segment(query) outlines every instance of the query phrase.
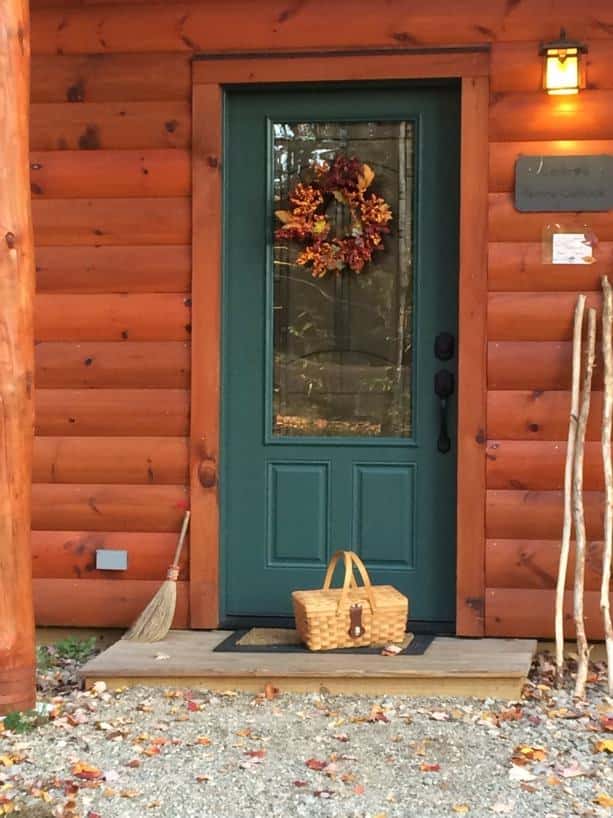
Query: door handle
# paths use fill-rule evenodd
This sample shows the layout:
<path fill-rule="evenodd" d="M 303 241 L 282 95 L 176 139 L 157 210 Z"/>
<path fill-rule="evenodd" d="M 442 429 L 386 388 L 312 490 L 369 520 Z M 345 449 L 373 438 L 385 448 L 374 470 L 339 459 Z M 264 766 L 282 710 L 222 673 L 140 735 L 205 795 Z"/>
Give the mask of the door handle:
<path fill-rule="evenodd" d="M 453 373 L 445 369 L 441 369 L 434 375 L 434 391 L 440 402 L 440 422 L 438 439 L 437 444 L 438 451 L 442 453 L 449 453 L 451 446 L 451 442 L 448 431 L 448 400 L 453 394 L 455 390 L 455 381 Z"/>

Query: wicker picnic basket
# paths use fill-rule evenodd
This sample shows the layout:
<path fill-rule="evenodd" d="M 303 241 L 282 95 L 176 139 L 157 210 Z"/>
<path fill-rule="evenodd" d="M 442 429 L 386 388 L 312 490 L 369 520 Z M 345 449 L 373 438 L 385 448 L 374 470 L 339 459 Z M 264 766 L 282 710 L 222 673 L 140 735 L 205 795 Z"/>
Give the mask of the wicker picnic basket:
<path fill-rule="evenodd" d="M 297 630 L 303 642 L 313 651 L 394 643 L 401 643 L 405 635 L 408 613 L 408 599 L 392 586 L 373 586 L 366 568 L 360 558 L 353 551 L 337 551 L 330 560 L 322 588 L 313 590 L 297 590 L 292 593 L 292 597 Z M 331 588 L 331 582 L 337 562 L 342 555 L 344 559 L 345 572 L 342 588 Z M 363 584 L 358 587 L 353 574 L 354 565 L 360 574 Z"/>

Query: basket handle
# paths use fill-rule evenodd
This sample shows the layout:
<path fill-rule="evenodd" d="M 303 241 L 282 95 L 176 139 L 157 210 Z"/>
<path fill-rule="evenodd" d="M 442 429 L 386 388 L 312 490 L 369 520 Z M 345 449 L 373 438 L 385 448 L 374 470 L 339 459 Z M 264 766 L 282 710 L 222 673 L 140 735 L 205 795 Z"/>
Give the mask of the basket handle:
<path fill-rule="evenodd" d="M 362 561 L 354 551 L 344 551 L 338 550 L 332 557 L 329 562 L 324 581 L 323 590 L 329 590 L 336 565 L 341 555 L 343 556 L 345 569 L 344 579 L 341 594 L 338 605 L 338 611 L 345 604 L 350 587 L 359 587 L 355 581 L 353 567 L 357 567 L 365 589 L 371 609 L 374 613 L 376 606 L 372 584 L 367 569 Z"/>

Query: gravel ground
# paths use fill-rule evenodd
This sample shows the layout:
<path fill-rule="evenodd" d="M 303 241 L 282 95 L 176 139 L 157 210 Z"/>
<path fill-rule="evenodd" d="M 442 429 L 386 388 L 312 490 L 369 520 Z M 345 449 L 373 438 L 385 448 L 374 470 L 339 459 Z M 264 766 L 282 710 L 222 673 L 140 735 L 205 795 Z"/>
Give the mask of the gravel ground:
<path fill-rule="evenodd" d="M 604 666 L 593 666 L 588 701 L 577 705 L 567 691 L 553 691 L 551 659 L 539 656 L 521 702 L 512 703 L 465 699 L 337 696 L 327 695 L 291 695 L 269 688 L 258 695 L 139 688 L 111 693 L 100 683 L 93 692 L 79 692 L 74 684 L 74 663 L 64 662 L 41 675 L 41 700 L 54 709 L 34 724 L 8 724 L 28 733 L 5 729 L 0 735 L 0 815 L 16 812 L 31 818 L 133 818 L 150 815 L 166 818 L 291 818 L 295 816 L 327 816 L 338 818 L 425 818 L 456 815 L 558 818 L 577 815 L 612 816 L 613 794 L 613 703 L 604 695 Z"/>

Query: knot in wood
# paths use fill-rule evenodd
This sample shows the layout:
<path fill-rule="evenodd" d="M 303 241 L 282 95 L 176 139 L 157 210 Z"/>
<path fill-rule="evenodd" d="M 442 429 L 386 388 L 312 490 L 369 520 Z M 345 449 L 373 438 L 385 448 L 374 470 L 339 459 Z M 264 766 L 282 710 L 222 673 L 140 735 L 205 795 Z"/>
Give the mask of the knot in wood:
<path fill-rule="evenodd" d="M 212 488 L 216 485 L 217 479 L 216 469 L 214 465 L 207 461 L 201 462 L 198 468 L 198 477 L 202 487 L 208 489 Z"/>
<path fill-rule="evenodd" d="M 5 235 L 5 241 L 9 250 L 15 249 L 16 243 L 16 237 L 14 233 L 9 230 Z"/>

